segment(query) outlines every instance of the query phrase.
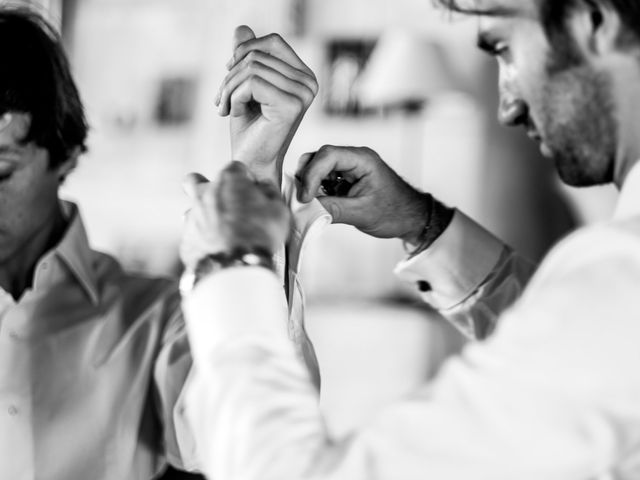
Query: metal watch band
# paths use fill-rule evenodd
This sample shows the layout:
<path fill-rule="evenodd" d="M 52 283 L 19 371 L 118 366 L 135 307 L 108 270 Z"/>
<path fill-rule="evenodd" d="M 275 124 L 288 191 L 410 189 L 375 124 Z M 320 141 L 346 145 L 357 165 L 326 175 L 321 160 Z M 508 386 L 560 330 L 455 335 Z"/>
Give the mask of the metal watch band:
<path fill-rule="evenodd" d="M 250 250 L 246 249 L 235 249 L 230 252 L 220 252 L 206 255 L 199 260 L 195 268 L 191 271 L 185 271 L 182 276 L 180 282 L 180 290 L 183 294 L 190 292 L 201 279 L 218 271 L 233 267 L 255 266 L 266 268 L 275 272 L 275 266 L 272 255 L 265 250 L 261 249 Z"/>

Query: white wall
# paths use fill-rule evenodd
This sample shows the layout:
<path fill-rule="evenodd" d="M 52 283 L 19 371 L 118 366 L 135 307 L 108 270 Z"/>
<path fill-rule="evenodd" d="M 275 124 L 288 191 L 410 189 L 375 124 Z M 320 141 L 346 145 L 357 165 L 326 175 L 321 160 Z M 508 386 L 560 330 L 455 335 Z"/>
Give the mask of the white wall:
<path fill-rule="evenodd" d="M 451 19 L 433 8 L 429 0 L 265 0 L 259 2 L 244 0 L 82 0 L 78 5 L 72 55 L 75 71 L 92 126 L 90 151 L 65 187 L 65 194 L 80 201 L 95 246 L 120 255 L 127 265 L 157 273 L 170 273 L 176 264 L 182 212 L 188 207 L 180 189 L 180 177 L 195 169 L 211 176 L 229 160 L 228 121 L 217 116 L 213 101 L 231 51 L 231 35 L 236 24 L 250 24 L 259 36 L 275 30 L 284 33 L 303 59 L 323 79 L 326 41 L 337 38 L 375 38 L 388 29 L 405 28 L 442 41 L 457 73 L 476 94 L 476 103 L 460 97 L 443 98 L 420 116 L 349 119 L 326 116 L 321 107 L 322 93 L 309 111 L 290 149 L 286 166 L 292 171 L 301 153 L 313 150 L 326 143 L 371 146 L 415 185 L 432 191 L 449 203 L 462 208 L 491 225 L 499 233 L 526 244 L 531 235 L 510 235 L 497 205 L 524 209 L 513 213 L 515 218 L 532 218 L 527 209 L 535 208 L 536 201 L 510 201 L 508 189 L 534 196 L 536 188 L 520 189 L 509 178 L 503 179 L 510 156 L 516 155 L 523 142 L 511 144 L 500 162 L 494 162 L 492 143 L 505 141 L 490 127 L 496 100 L 477 85 L 487 62 L 474 50 L 475 21 Z M 306 270 L 312 297 L 337 295 L 374 297 L 405 291 L 388 273 L 403 253 L 398 241 L 376 241 L 346 227 L 332 227 L 319 240 L 308 256 Z M 192 75 L 197 81 L 197 98 L 193 122 L 186 127 L 160 128 L 151 120 L 159 79 L 170 74 Z M 306 5 L 306 23 L 296 26 L 293 14 L 294 1 Z M 535 221 L 529 230 L 540 230 Z M 303 26 L 303 35 L 293 34 Z M 517 179 L 527 183 L 526 175 Z"/>

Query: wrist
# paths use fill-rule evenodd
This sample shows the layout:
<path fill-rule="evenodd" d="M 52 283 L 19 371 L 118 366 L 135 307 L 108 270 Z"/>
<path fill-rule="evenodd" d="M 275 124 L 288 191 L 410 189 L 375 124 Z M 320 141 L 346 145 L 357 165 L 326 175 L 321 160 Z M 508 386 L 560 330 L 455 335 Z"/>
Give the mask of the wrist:
<path fill-rule="evenodd" d="M 182 294 L 187 294 L 204 278 L 215 273 L 229 268 L 238 267 L 263 267 L 275 273 L 275 264 L 273 260 L 273 255 L 265 249 L 256 249 L 236 248 L 229 251 L 223 251 L 206 255 L 200 259 L 194 267 L 186 269 L 181 278 L 180 283 L 180 290 Z"/>
<path fill-rule="evenodd" d="M 404 234 L 398 237 L 403 243 L 412 247 L 416 247 L 421 243 L 421 239 L 424 234 L 424 230 L 426 226 L 430 225 L 434 199 L 430 194 L 418 192 L 418 196 L 416 201 L 407 218 L 407 228 Z"/>
<path fill-rule="evenodd" d="M 278 156 L 270 160 L 260 159 L 262 160 L 247 160 L 233 157 L 234 159 L 240 161 L 246 165 L 252 174 L 256 181 L 263 182 L 271 182 L 281 188 L 283 171 L 284 156 Z"/>
<path fill-rule="evenodd" d="M 412 257 L 428 249 L 446 229 L 452 221 L 455 210 L 443 204 L 430 195 L 428 211 L 422 222 L 416 222 L 420 227 L 418 236 L 413 233 L 408 239 L 403 238 L 403 242 L 406 252 Z"/>

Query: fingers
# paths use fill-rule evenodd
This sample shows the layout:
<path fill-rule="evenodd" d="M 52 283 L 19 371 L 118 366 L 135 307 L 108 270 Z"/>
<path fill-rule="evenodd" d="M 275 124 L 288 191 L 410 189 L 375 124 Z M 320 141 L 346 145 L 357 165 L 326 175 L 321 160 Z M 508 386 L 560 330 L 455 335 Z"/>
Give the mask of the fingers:
<path fill-rule="evenodd" d="M 255 34 L 251 28 L 246 25 L 241 25 L 235 28 L 233 39 L 233 49 L 234 51 L 243 43 L 256 38 Z"/>
<path fill-rule="evenodd" d="M 216 97 L 216 105 L 220 107 L 220 114 L 224 116 L 228 115 L 230 110 L 230 104 L 229 100 L 235 90 L 242 82 L 253 75 L 258 75 L 283 91 L 299 97 L 307 108 L 311 103 L 318 92 L 318 83 L 314 74 L 308 66 L 302 62 L 293 49 L 277 34 L 272 34 L 257 38 L 248 26 L 239 26 L 234 33 L 235 51 L 227 66 L 230 72 L 225 79 Z"/>
<path fill-rule="evenodd" d="M 209 253 L 234 251 L 236 249 L 255 251 L 261 250 L 273 253 L 285 242 L 290 230 L 290 214 L 275 185 L 256 181 L 247 167 L 239 162 L 231 162 L 220 173 L 215 182 L 209 182 L 201 175 L 191 174 L 185 178 L 185 190 L 194 198 L 192 208 L 185 222 L 185 229 L 180 249 L 180 255 L 187 268 L 193 269 L 197 264 L 198 260 Z"/>
<path fill-rule="evenodd" d="M 246 115 L 252 107 L 251 102 L 254 100 L 262 105 L 276 107 L 282 114 L 286 114 L 286 116 L 295 118 L 303 112 L 305 107 L 301 99 L 275 86 L 261 77 L 255 75 L 247 78 L 234 92 L 231 97 L 230 115 L 234 117 L 240 117 Z M 262 114 L 270 120 L 268 112 L 263 108 Z"/>
<path fill-rule="evenodd" d="M 245 165 L 239 162 L 234 162 L 222 171 L 219 182 L 217 197 L 218 212 L 221 223 L 221 231 L 224 237 L 229 239 L 229 244 L 238 247 L 250 249 L 259 248 L 274 252 L 288 235 L 290 217 L 288 209 L 284 203 L 276 186 L 268 182 L 256 182 Z"/>
<path fill-rule="evenodd" d="M 208 181 L 202 176 L 198 174 L 188 174 L 183 184 L 183 188 L 192 201 L 191 207 L 185 215 L 183 239 L 180 245 L 180 256 L 187 269 L 193 269 L 199 260 L 208 254 L 222 250 L 225 246 L 224 239 L 218 234 L 217 207 L 215 192 L 216 184 Z"/>
<path fill-rule="evenodd" d="M 237 161 L 232 161 L 224 168 L 222 170 L 220 174 L 222 180 L 227 180 L 231 179 L 235 177 L 246 177 L 248 180 L 253 178 L 251 173 L 247 166 L 241 162 Z"/>
<path fill-rule="evenodd" d="M 281 36 L 275 33 L 273 33 L 263 37 L 252 39 L 244 42 L 237 46 L 230 60 L 227 64 L 227 68 L 230 70 L 250 52 L 255 50 L 263 52 L 271 55 L 294 67 L 307 72 L 313 75 L 311 71 L 297 55 L 295 52 Z"/>
<path fill-rule="evenodd" d="M 218 189 L 220 198 L 219 199 L 221 205 L 239 204 L 251 206 L 253 204 L 260 206 L 264 205 L 265 201 L 271 201 L 282 202 L 282 198 L 279 190 L 276 185 L 271 182 L 265 181 L 256 181 L 251 172 L 246 165 L 238 161 L 234 161 L 221 171 Z"/>
<path fill-rule="evenodd" d="M 318 84 L 314 77 L 305 72 L 294 67 L 273 56 L 261 52 L 253 51 L 243 61 L 239 63 L 231 70 L 222 83 L 215 100 L 216 105 L 219 106 L 219 113 L 223 116 L 228 115 L 230 110 L 230 97 L 240 84 L 253 75 L 259 76 L 284 91 L 300 98 L 308 109 L 318 91 Z"/>
<path fill-rule="evenodd" d="M 258 77 L 280 90 L 299 99 L 305 110 L 312 102 L 315 95 L 305 84 L 291 79 L 277 71 L 259 62 L 253 62 L 250 67 L 243 69 L 230 79 L 230 82 L 224 87 L 220 103 L 219 113 L 223 116 L 228 116 L 231 112 L 232 96 L 241 85 L 253 77 Z M 255 99 L 261 103 L 269 103 L 261 101 L 256 97 Z"/>
<path fill-rule="evenodd" d="M 300 69 L 270 54 L 256 50 L 248 53 L 243 60 L 237 63 L 234 67 L 230 69 L 227 79 L 244 68 L 250 67 L 253 62 L 259 62 L 278 71 L 292 80 L 305 84 L 315 95 L 318 91 L 318 83 L 314 75 L 308 68 Z"/>
<path fill-rule="evenodd" d="M 372 166 L 369 158 L 374 151 L 367 149 L 348 147 L 339 147 L 326 145 L 314 153 L 305 154 L 301 157 L 296 177 L 301 181 L 301 187 L 298 192 L 298 200 L 302 202 L 307 203 L 317 196 L 323 180 L 333 172 L 339 172 L 349 183 L 354 184 L 358 182 L 371 171 Z M 350 194 L 359 190 L 351 189 Z"/>

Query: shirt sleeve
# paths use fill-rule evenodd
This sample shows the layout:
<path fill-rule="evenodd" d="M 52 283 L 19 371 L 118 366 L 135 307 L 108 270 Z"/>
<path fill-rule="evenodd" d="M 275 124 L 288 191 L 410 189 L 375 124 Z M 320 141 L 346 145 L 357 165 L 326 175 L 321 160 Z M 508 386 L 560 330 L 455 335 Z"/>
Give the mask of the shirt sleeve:
<path fill-rule="evenodd" d="M 168 317 L 159 351 L 155 361 L 153 373 L 154 388 L 156 399 L 156 410 L 161 420 L 164 450 L 167 461 L 172 465 L 182 470 L 194 471 L 198 468 L 195 452 L 195 440 L 188 425 L 185 415 L 184 396 L 187 384 L 194 375 L 192 371 L 192 357 L 179 295 L 177 289 L 173 289 L 166 302 L 165 307 Z"/>
<path fill-rule="evenodd" d="M 416 284 L 424 301 L 436 309 L 468 338 L 484 339 L 493 332 L 498 318 L 520 295 L 535 270 L 534 265 L 518 255 L 509 247 L 461 212 L 456 211 L 450 225 L 436 241 L 425 251 L 400 263 L 395 270 L 396 275 L 403 280 Z"/>
<path fill-rule="evenodd" d="M 325 428 L 316 392 L 304 367 L 282 327 L 287 308 L 277 278 L 265 270 L 246 268 L 225 271 L 204 280 L 184 302 L 199 380 L 188 393 L 189 419 L 194 431 L 205 473 L 211 478 L 254 480 L 405 480 L 412 479 L 485 480 L 582 480 L 613 472 L 613 478 L 634 478 L 617 471 L 626 456 L 638 450 L 639 411 L 640 357 L 637 341 L 640 330 L 634 310 L 636 285 L 640 282 L 640 252 L 633 263 L 613 249 L 604 256 L 598 255 L 586 264 L 558 263 L 558 268 L 548 268 L 518 304 L 508 312 L 494 336 L 488 341 L 469 345 L 461 357 L 449 361 L 436 379 L 405 399 L 387 407 L 365 427 L 345 439 L 330 438 Z M 564 248 L 567 255 L 593 247 L 592 243 L 577 243 Z"/>

